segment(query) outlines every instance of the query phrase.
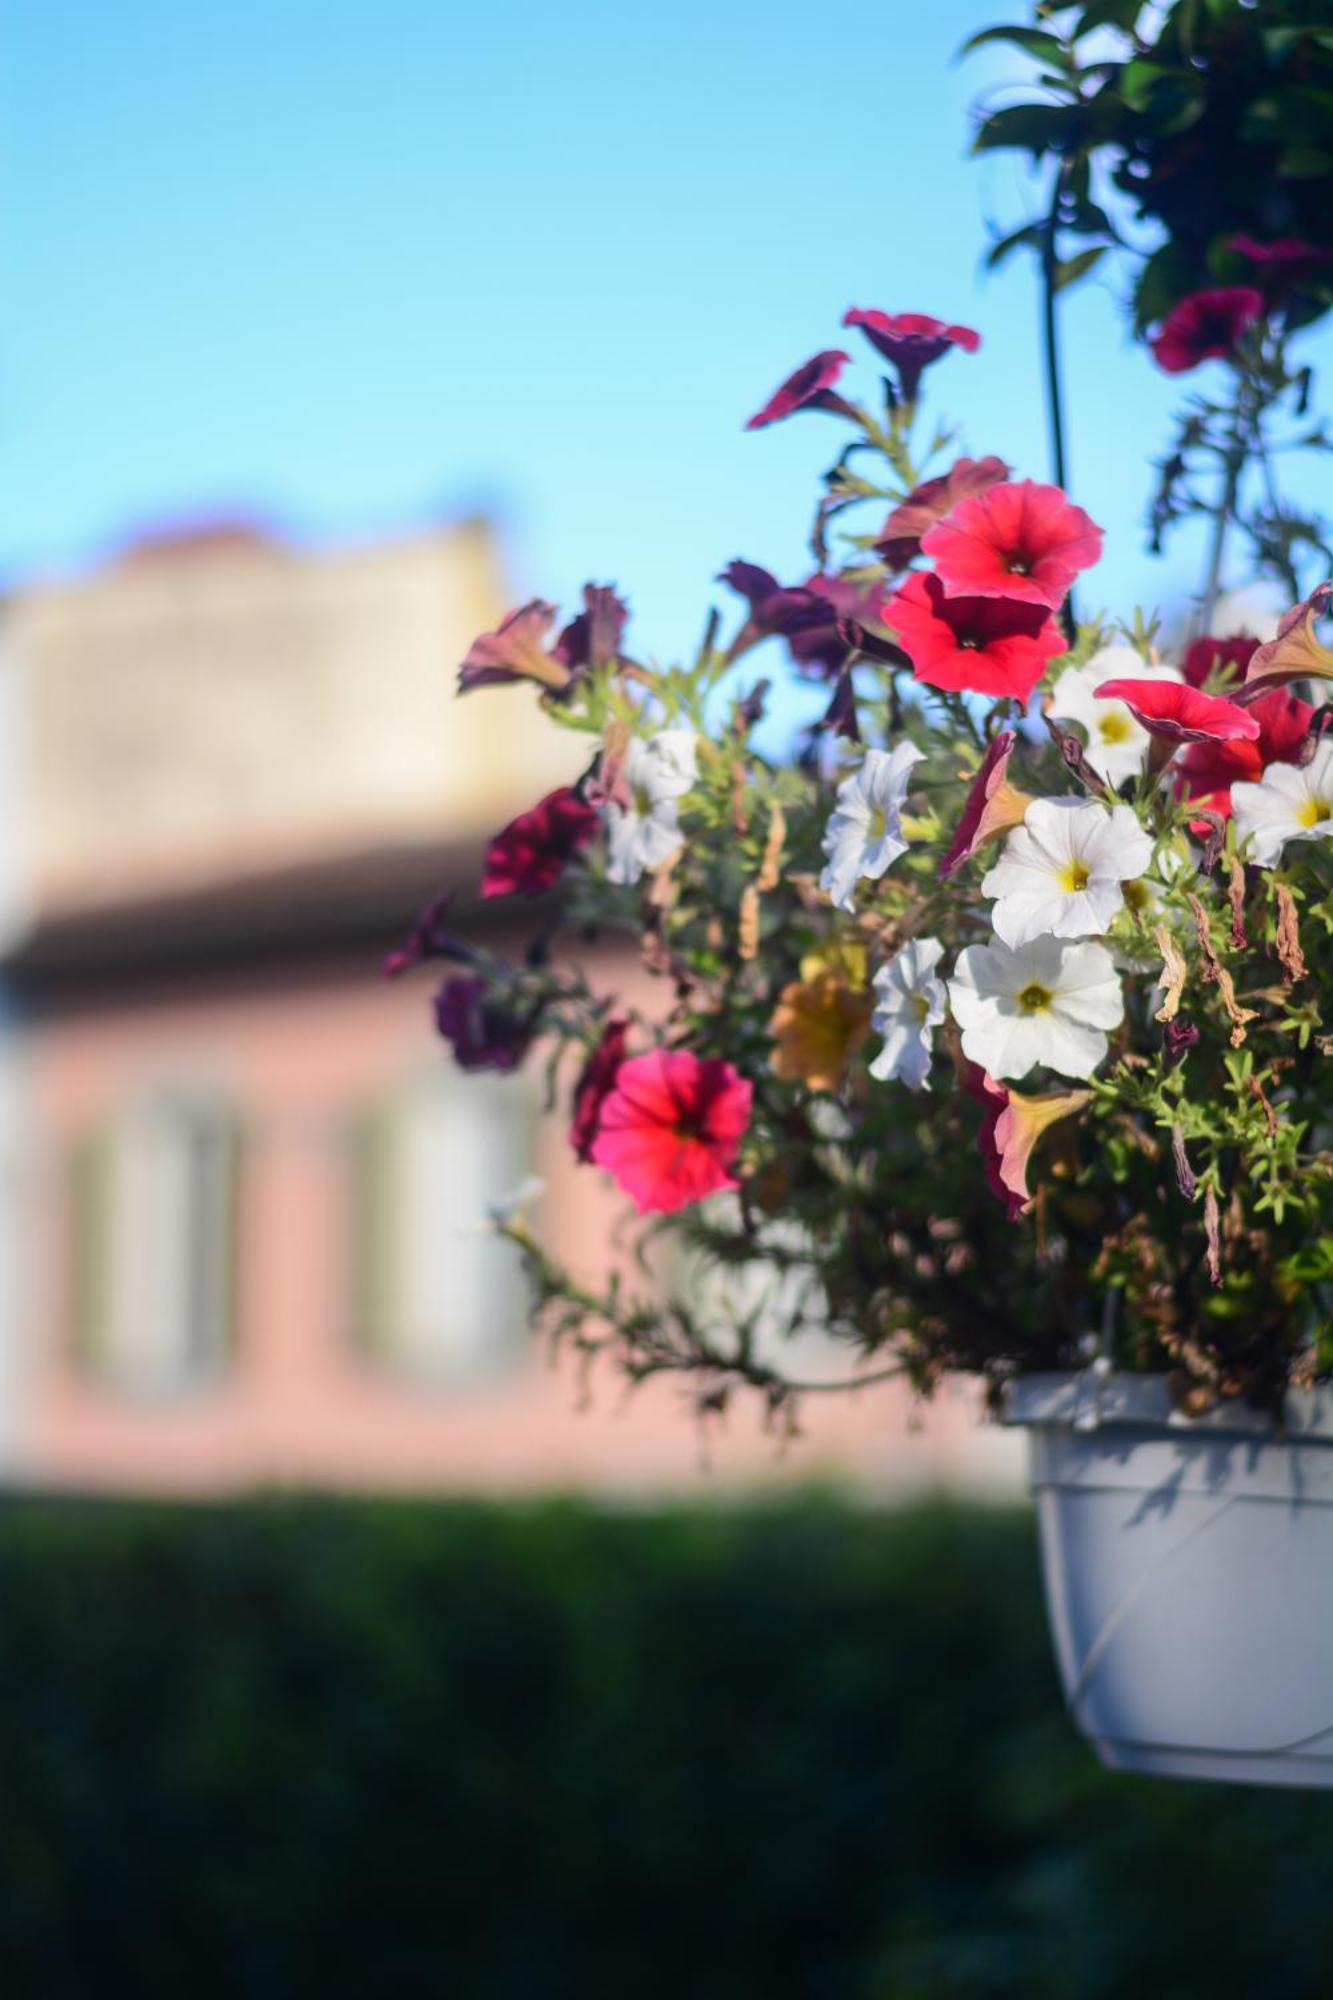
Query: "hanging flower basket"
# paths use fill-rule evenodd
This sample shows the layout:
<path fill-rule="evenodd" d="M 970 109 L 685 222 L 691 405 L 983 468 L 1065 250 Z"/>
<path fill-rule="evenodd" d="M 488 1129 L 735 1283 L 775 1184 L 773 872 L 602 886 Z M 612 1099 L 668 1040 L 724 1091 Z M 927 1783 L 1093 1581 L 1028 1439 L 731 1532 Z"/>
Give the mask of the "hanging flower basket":
<path fill-rule="evenodd" d="M 1280 1433 L 1269 1417 L 1231 1400 L 1194 1419 L 1174 1411 L 1162 1378 L 1089 1372 L 1021 1377 L 1007 1392 L 1006 1421 L 1027 1429 L 1053 1643 L 1071 1716 L 1107 1766 L 1157 1775 L 1333 1788 L 1333 1389 L 1289 1390 Z"/>
<path fill-rule="evenodd" d="M 619 1259 L 587 1273 L 521 1203 L 495 1218 L 528 1270 L 537 1326 L 583 1365 L 683 1381 L 709 1419 L 744 1385 L 789 1426 L 800 1395 L 901 1377 L 927 1398 L 952 1374 L 981 1376 L 1031 1433 L 1056 1644 L 1075 1716 L 1108 1762 L 1147 1771 L 1327 1784 L 1333 1767 L 1333 1388 L 1333 1270 L 1333 645 L 1333 529 L 1281 498 L 1275 466 L 1331 448 L 1298 342 L 1333 303 L 1333 206 L 1300 160 L 1288 175 L 1300 207 L 1270 215 L 1282 149 L 1254 141 L 1249 177 L 1233 172 L 1249 89 L 1333 88 L 1333 55 L 1301 18 L 1264 41 L 1269 9 L 1176 0 L 1147 44 L 1139 8 L 1042 9 L 1031 29 L 984 32 L 1036 57 L 1041 102 L 995 112 L 976 143 L 1052 156 L 1051 207 L 991 253 L 1027 244 L 1041 254 L 1055 482 L 1038 480 L 923 412 L 936 376 L 984 366 L 977 330 L 920 312 L 852 306 L 841 321 L 872 377 L 843 348 L 822 348 L 781 381 L 746 426 L 835 425 L 842 441 L 812 513 L 808 568 L 783 578 L 749 558 L 729 561 L 695 647 L 673 664 L 640 638 L 617 588 L 589 582 L 571 617 L 536 598 L 475 639 L 458 672 L 467 699 L 526 686 L 568 748 L 567 781 L 492 836 L 479 890 L 512 911 L 508 935 L 475 942 L 442 903 L 426 912 L 388 969 L 442 963 L 435 1021 L 466 1070 L 542 1062 L 578 1168 L 632 1203 Z M 1067 490 L 1055 339 L 1057 293 L 1122 239 L 1089 190 L 1107 146 L 1122 188 L 1176 235 L 1142 267 L 1134 307 L 1161 369 L 1193 380 L 1150 502 L 1153 547 L 1187 517 L 1209 524 L 1203 585 L 1191 606 L 1102 608 L 1102 529 Z M 1287 611 L 1258 632 L 1223 612 L 1224 588 L 1276 582 Z M 845 1379 L 801 1382 L 795 1357 L 808 1333 L 846 1351 Z M 1088 1326 L 1106 1327 L 1109 1375 L 1086 1371 Z M 665 1280 L 699 1268 L 736 1282 L 695 1288 Z M 1063 235 L 1099 239 L 1064 260 Z"/>

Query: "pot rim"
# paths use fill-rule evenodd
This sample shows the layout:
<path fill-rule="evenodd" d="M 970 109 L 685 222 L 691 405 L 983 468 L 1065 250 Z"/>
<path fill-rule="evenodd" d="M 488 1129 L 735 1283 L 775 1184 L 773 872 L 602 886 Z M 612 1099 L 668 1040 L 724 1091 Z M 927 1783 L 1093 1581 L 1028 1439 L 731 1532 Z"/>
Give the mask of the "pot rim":
<path fill-rule="evenodd" d="M 1333 1444 L 1333 1383 L 1286 1391 L 1280 1430 L 1269 1412 L 1254 1409 L 1239 1399 L 1229 1399 L 1198 1416 L 1186 1416 L 1174 1406 L 1165 1375 L 1116 1372 L 1097 1362 L 1085 1370 L 1040 1373 L 1018 1376 L 1004 1386 L 1001 1421 L 1008 1426 L 1060 1427 L 1085 1432 L 1113 1428 L 1168 1432 L 1177 1437 L 1212 1438 L 1230 1436 L 1266 1439 L 1278 1443 L 1294 1439 Z"/>

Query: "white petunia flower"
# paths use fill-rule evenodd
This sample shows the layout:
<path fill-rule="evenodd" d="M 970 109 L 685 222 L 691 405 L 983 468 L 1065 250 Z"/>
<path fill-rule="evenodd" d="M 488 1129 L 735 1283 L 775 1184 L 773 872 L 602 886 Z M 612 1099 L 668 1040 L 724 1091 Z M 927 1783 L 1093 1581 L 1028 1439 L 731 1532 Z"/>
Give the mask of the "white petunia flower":
<path fill-rule="evenodd" d="M 934 974 L 945 947 L 935 938 L 913 939 L 874 975 L 874 986 L 878 1001 L 872 1017 L 872 1029 L 883 1037 L 883 1048 L 869 1067 L 870 1074 L 880 1080 L 900 1080 L 913 1090 L 928 1089 L 933 1029 L 945 1019 L 947 992 L 943 981 Z"/>
<path fill-rule="evenodd" d="M 612 801 L 603 808 L 609 851 L 607 875 L 611 882 L 628 886 L 671 859 L 683 844 L 678 823 L 677 800 L 691 789 L 696 780 L 696 733 L 687 729 L 667 729 L 646 741 L 632 737 L 626 756 L 623 776 L 632 801 L 628 809 Z"/>
<path fill-rule="evenodd" d="M 1113 677 L 1181 683 L 1183 677 L 1177 667 L 1145 664 L 1136 649 L 1122 643 L 1101 648 L 1086 665 L 1065 669 L 1051 688 L 1049 712 L 1054 719 L 1079 724 L 1085 734 L 1085 762 L 1113 789 L 1142 771 L 1151 738 L 1123 701 L 1096 699 L 1095 688 Z"/>
<path fill-rule="evenodd" d="M 842 782 L 822 841 L 827 863 L 819 882 L 838 907 L 851 912 L 855 906 L 855 888 L 859 879 L 879 879 L 909 844 L 901 835 L 901 812 L 912 768 L 926 754 L 906 739 L 889 752 L 868 749 L 861 767 Z"/>
<path fill-rule="evenodd" d="M 1301 766 L 1281 763 L 1270 764 L 1257 782 L 1233 782 L 1231 789 L 1232 810 L 1238 839 L 1252 841 L 1248 859 L 1261 866 L 1276 866 L 1288 839 L 1312 840 L 1333 837 L 1333 742 L 1321 739 L 1309 763 Z"/>
<path fill-rule="evenodd" d="M 1107 1032 L 1123 1019 L 1123 995 L 1112 956 L 1101 944 L 1042 937 L 1015 950 L 999 941 L 969 947 L 960 954 L 948 989 L 951 1008 L 960 1027 L 964 1055 L 995 1077 L 1017 1079 L 1039 1064 L 1074 1079 L 1087 1079 L 1106 1054 Z"/>
<path fill-rule="evenodd" d="M 1104 934 L 1124 903 L 1122 884 L 1141 875 L 1150 862 L 1153 843 L 1130 807 L 1121 803 L 1109 809 L 1093 801 L 1063 798 L 1033 800 L 1022 823 L 1010 831 L 1001 857 L 981 881 L 982 894 L 997 899 L 992 915 L 994 930 L 1004 944 L 1016 948 L 1040 936 L 1075 937 Z"/>

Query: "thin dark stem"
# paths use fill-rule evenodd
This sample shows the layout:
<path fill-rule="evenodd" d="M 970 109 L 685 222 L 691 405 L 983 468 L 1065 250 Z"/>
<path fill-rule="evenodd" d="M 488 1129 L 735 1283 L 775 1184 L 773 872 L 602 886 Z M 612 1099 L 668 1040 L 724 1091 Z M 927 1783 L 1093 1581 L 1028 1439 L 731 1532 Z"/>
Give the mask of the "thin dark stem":
<path fill-rule="evenodd" d="M 1042 237 L 1043 349 L 1054 483 L 1065 491 L 1069 490 L 1057 317 L 1058 235 L 1061 202 L 1064 190 L 1066 167 L 1062 160 L 1057 169 L 1050 208 Z M 1072 594 L 1066 599 L 1061 616 L 1066 634 L 1072 644 L 1075 638 L 1077 622 Z"/>
<path fill-rule="evenodd" d="M 1240 481 L 1247 456 L 1247 404 L 1245 379 L 1242 375 L 1238 383 L 1231 437 L 1224 460 L 1223 488 L 1216 514 L 1209 552 L 1207 573 L 1199 607 L 1199 631 L 1205 633 L 1209 630 L 1215 606 L 1220 592 L 1222 569 L 1228 527 L 1235 514 Z"/>

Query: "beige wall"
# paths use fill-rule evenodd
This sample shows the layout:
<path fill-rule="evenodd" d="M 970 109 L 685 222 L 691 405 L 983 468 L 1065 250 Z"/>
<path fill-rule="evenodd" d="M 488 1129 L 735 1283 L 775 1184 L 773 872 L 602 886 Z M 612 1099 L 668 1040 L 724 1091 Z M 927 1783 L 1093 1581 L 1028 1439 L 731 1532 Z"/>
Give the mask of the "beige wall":
<path fill-rule="evenodd" d="M 578 773 L 578 746 L 546 723 L 528 689 L 496 689 L 468 702 L 454 699 L 455 671 L 471 639 L 505 609 L 495 547 L 485 527 L 475 524 L 370 548 L 312 554 L 256 539 L 172 548 L 104 567 L 78 581 L 22 592 L 7 606 L 4 659 L 25 690 L 28 765 L 23 835 L 32 901 L 39 916 L 404 842 L 479 834 L 520 810 L 544 789 Z"/>

